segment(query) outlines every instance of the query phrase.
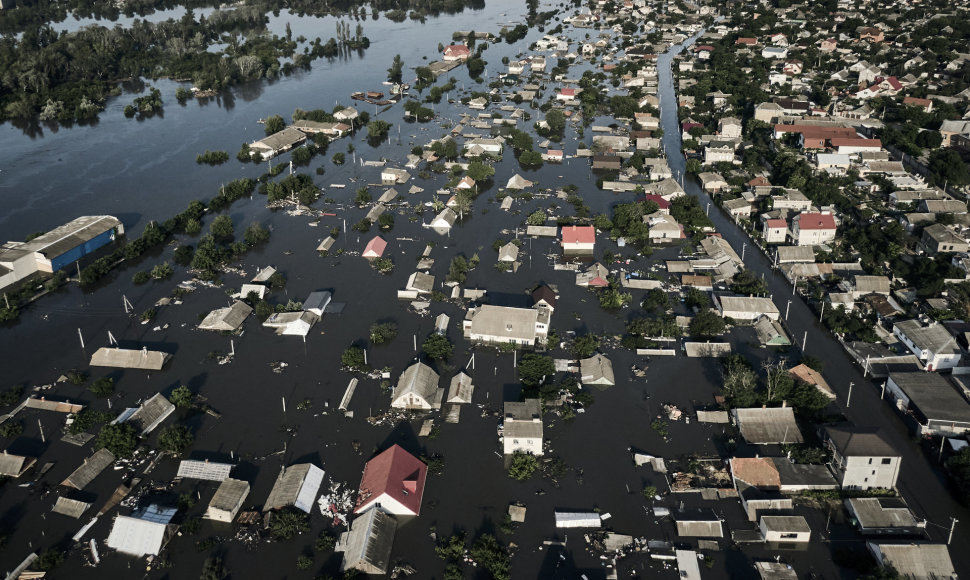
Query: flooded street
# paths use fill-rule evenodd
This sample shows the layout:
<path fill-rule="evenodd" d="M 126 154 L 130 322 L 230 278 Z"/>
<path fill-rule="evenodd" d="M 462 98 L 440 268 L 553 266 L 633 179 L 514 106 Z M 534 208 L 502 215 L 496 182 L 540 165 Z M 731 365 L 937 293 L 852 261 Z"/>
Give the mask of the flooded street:
<path fill-rule="evenodd" d="M 318 220 L 267 209 L 262 196 L 236 202 L 229 211 L 238 235 L 253 221 L 272 229 L 271 242 L 241 259 L 245 274 L 224 274 L 221 288 L 199 287 L 144 326 L 137 318 L 190 276 L 180 267 L 169 281 L 133 285 L 132 274 L 172 258 L 173 245 L 117 270 L 93 293 L 71 285 L 25 309 L 18 323 L 0 330 L 3 386 L 49 384 L 74 368 L 115 379 L 119 394 L 110 400 L 113 412 L 186 384 L 222 416 L 176 411 L 196 435 L 190 458 L 239 462 L 232 475 L 253 485 L 243 509 L 260 509 L 282 466 L 310 461 L 324 469 L 327 479 L 357 488 L 365 461 L 395 442 L 417 456 L 443 455 L 444 474 L 428 478 L 421 515 L 399 527 L 390 561 L 414 565 L 418 578 L 442 578 L 444 563 L 434 554 L 434 540 L 463 529 L 470 540 L 486 532 L 513 543 L 512 578 L 606 578 L 605 561 L 588 549 L 581 530 L 555 530 L 554 510 L 611 513 L 606 525 L 616 532 L 654 540 L 675 540 L 673 520 L 653 516 L 650 507 L 715 507 L 730 529 L 753 529 L 736 501 L 711 502 L 694 493 L 668 494 L 664 475 L 634 465 L 631 449 L 670 459 L 726 455 L 731 434 L 722 426 L 671 421 L 666 441 L 649 424 L 671 403 L 688 413 L 713 401 L 722 379 L 716 358 L 640 357 L 618 345 L 626 320 L 639 313 L 644 290 L 633 290 L 633 306 L 612 313 L 601 309 L 593 292 L 574 285 L 574 272 L 553 270 L 552 262 L 562 251 L 558 241 L 523 236 L 525 217 L 541 207 L 554 215 L 572 215 L 569 203 L 548 194 L 514 200 L 511 212 L 500 210 L 494 198 L 516 172 L 537 183 L 536 192 L 575 184 L 594 216 L 634 196 L 598 190 L 586 158 L 524 172 L 509 150 L 473 206 L 474 214 L 444 237 L 425 227 L 435 212 L 413 213 L 448 179 L 445 174 L 400 185 L 394 228 L 382 234 L 395 267 L 391 276 L 380 275 L 359 253 L 378 229 L 362 235 L 349 228 L 368 212 L 351 204 L 356 188 L 380 182 L 380 167 L 361 167 L 360 160 L 390 159 L 388 166 L 401 167 L 411 148 L 448 133 L 463 106 L 440 103 L 436 122 L 404 123 L 400 104 L 378 116 L 394 124 L 388 141 L 372 148 L 364 133 L 332 143 L 326 155 L 310 162 L 327 170 L 314 181 L 334 203 L 314 206 L 335 215 Z M 235 153 L 241 144 L 264 136 L 260 117 L 351 103 L 352 90 L 379 90 L 394 54 L 400 54 L 408 68 L 425 65 L 454 30 L 497 31 L 503 23 L 523 21 L 524 5 L 514 0 L 489 0 L 487 9 L 399 25 L 383 19 L 363 23 L 372 45 L 363 55 L 313 63 L 313 69 L 263 85 L 247 85 L 208 103 L 175 104 L 173 81 L 156 81 L 167 101 L 165 117 L 138 121 L 121 114 L 134 93 L 112 100 L 96 126 L 65 128 L 0 126 L 0 231 L 5 239 L 20 239 L 87 213 L 118 216 L 133 237 L 152 219 L 166 220 L 195 199 L 210 199 L 225 181 L 263 174 L 266 164 L 195 165 L 195 156 L 207 149 Z M 371 323 L 393 320 L 400 333 L 389 345 L 367 346 L 370 366 L 390 369 L 392 386 L 434 328 L 436 315 L 447 314 L 455 356 L 436 366 L 443 387 L 470 362 L 473 351 L 460 332 L 466 309 L 452 301 L 434 302 L 423 316 L 396 299 L 429 241 L 439 291 L 453 256 L 479 254 L 481 262 L 461 287 L 486 289 L 490 305 L 531 306 L 529 293 L 539 282 L 556 286 L 560 298 L 550 326 L 562 337 L 592 333 L 611 337 L 602 350 L 613 362 L 617 386 L 593 391 L 595 403 L 569 422 L 547 413 L 544 436 L 567 467 L 558 477 L 518 482 L 506 476 L 496 433 L 504 401 L 517 400 L 521 389 L 513 354 L 481 348 L 474 351 L 474 403 L 463 407 L 458 425 L 434 416 L 441 433 L 434 439 L 417 437 L 423 417 L 406 420 L 387 415 L 391 392 L 380 381 L 340 370 L 340 354 L 353 343 L 365 344 Z M 307 578 L 336 573 L 340 555 L 317 556 L 310 570 L 296 570 L 297 556 L 313 553 L 313 540 L 331 522 L 314 507 L 310 532 L 290 541 L 247 547 L 229 526 L 204 521 L 198 533 L 175 538 L 163 556 L 172 566 L 144 570 L 144 561 L 111 553 L 95 568 L 83 565 L 86 546 L 70 540 L 121 483 L 133 475 L 159 483 L 173 480 L 179 462 L 165 458 L 148 475 L 109 468 L 79 495 L 94 506 L 77 521 L 51 512 L 58 486 L 91 451 L 62 442 L 62 416 L 29 409 L 20 415 L 26 431 L 7 448 L 54 464 L 39 483 L 25 488 L 11 481 L 0 487 L 0 561 L 10 570 L 30 552 L 63 543 L 74 547 L 51 578 L 195 578 L 209 554 L 221 555 L 234 578 Z M 970 514 L 950 499 L 938 471 L 909 439 L 902 424 L 799 299 L 795 299 L 787 323 L 794 339 L 808 332 L 806 352 L 826 361 L 825 375 L 843 404 L 850 380 L 856 384 L 848 417 L 858 424 L 888 427 L 891 444 L 905 452 L 900 487 L 917 512 L 940 526 L 953 516 L 970 523 Z M 343 312 L 325 315 L 306 338 L 277 336 L 250 317 L 241 337 L 196 330 L 206 312 L 229 304 L 228 295 L 270 263 L 289 279 L 272 302 L 301 301 L 313 290 L 330 290 Z M 784 552 L 781 560 L 824 578 L 851 578 L 831 561 L 849 527 L 837 513 L 830 522 L 814 511 L 808 518 L 815 535 L 834 541 L 813 542 L 805 552 Z M 109 342 L 109 333 L 124 347 L 158 349 L 174 355 L 162 372 L 88 370 L 91 353 Z M 685 171 L 670 63 L 679 46 L 658 58 L 664 150 L 676 175 Z M 757 577 L 751 559 L 769 560 L 779 553 L 760 546 L 736 550 L 723 540 L 704 579 Z M 675 578 L 676 569 L 638 553 L 618 563 L 620 578 Z M 782 311 L 792 291 L 763 254 L 747 251 L 746 266 L 764 275 Z M 180 493 L 198 494 L 188 517 L 202 514 L 217 485 L 185 480 L 154 499 L 173 503 Z M 542 35 L 534 30 L 517 44 L 493 43 L 485 52 L 490 76 Z M 517 273 L 498 272 L 494 240 L 523 239 Z M 108 403 L 81 386 L 57 385 L 55 395 L 107 411 Z M 757 360 L 769 356 L 746 328 L 731 335 L 733 348 Z M 334 19 L 292 19 L 294 34 L 331 36 Z M 527 505 L 527 519 L 511 536 L 498 530 L 511 501 Z M 714 206 L 709 213 L 719 232 L 740 251 L 744 234 Z M 648 269 L 680 254 L 674 246 L 610 269 Z M 569 156 L 592 139 L 569 125 L 563 147 Z M 108 513 L 86 533 L 102 547 L 116 512 Z M 336 408 L 350 379 L 360 378 L 346 418 Z M 329 256 L 321 257 L 315 248 L 333 227 L 341 230 Z M 329 157 L 351 144 L 358 162 L 335 167 Z M 475 86 L 464 67 L 451 72 L 461 89 Z M 656 485 L 665 496 L 657 503 L 640 494 L 645 485 Z M 970 526 L 958 526 L 954 545 L 970 545 Z M 970 567 L 970 553 L 951 551 L 957 570 Z M 595 253 L 625 251 L 602 235 Z M 692 178 L 685 177 L 685 190 L 708 201 Z M 216 548 L 199 551 L 196 542 L 218 537 Z M 932 539 L 945 541 L 946 531 L 930 525 Z M 569 70 L 575 78 L 594 65 L 583 63 Z M 215 359 L 233 350 L 233 362 L 221 366 Z M 466 567 L 466 579 L 488 576 Z M 425 189 L 417 195 L 405 193 L 412 184 Z M 285 18 L 271 17 L 273 27 L 285 26 Z M 554 358 L 570 358 L 569 352 L 556 348 Z M 584 31 L 567 29 L 575 41 Z M 649 367 L 638 377 L 632 367 Z"/>

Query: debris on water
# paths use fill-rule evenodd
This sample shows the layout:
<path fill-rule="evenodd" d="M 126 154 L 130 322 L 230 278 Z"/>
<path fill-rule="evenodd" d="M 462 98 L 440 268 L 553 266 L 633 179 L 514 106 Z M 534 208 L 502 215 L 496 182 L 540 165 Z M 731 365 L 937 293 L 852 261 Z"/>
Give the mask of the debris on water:
<path fill-rule="evenodd" d="M 318 506 L 322 515 L 333 518 L 333 526 L 345 525 L 349 520 L 349 516 L 353 511 L 355 504 L 353 497 L 355 492 L 349 487 L 345 487 L 345 483 L 332 481 L 331 482 L 328 490 L 322 494 L 318 500 Z"/>
<path fill-rule="evenodd" d="M 278 374 L 282 372 L 288 365 L 288 363 L 281 361 L 274 361 L 270 363 L 270 365 L 273 372 Z"/>
<path fill-rule="evenodd" d="M 664 410 L 667 415 L 668 419 L 675 421 L 679 420 L 682 416 L 682 412 L 677 406 L 670 404 L 664 404 L 663 407 Z"/>

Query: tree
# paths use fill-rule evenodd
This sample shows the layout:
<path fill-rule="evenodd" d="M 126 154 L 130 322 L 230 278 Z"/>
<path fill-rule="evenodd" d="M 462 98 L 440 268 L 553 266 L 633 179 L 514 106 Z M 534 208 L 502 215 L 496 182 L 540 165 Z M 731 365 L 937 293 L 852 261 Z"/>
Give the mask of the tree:
<path fill-rule="evenodd" d="M 392 322 L 386 322 L 384 323 L 376 323 L 371 325 L 369 333 L 369 337 L 372 344 L 384 344 L 394 339 L 398 333 L 398 328 L 396 324 Z"/>
<path fill-rule="evenodd" d="M 210 232 L 217 241 L 227 241 L 232 239 L 234 234 L 234 229 L 232 219 L 226 215 L 222 215 L 217 217 L 216 217 L 210 226 Z"/>
<path fill-rule="evenodd" d="M 496 173 L 494 167 L 479 160 L 474 160 L 469 163 L 467 174 L 470 178 L 477 182 L 484 182 Z"/>
<path fill-rule="evenodd" d="M 539 226 L 544 224 L 547 217 L 545 211 L 541 209 L 537 209 L 537 210 L 528 216 L 526 220 L 527 225 L 532 225 Z"/>
<path fill-rule="evenodd" d="M 114 393 L 115 389 L 114 380 L 109 377 L 102 377 L 91 384 L 89 388 L 95 396 L 102 398 L 109 397 Z"/>
<path fill-rule="evenodd" d="M 126 458 L 132 456 L 138 445 L 138 437 L 134 427 L 129 423 L 121 423 L 104 425 L 97 436 L 95 444 L 97 448 L 105 448 L 117 457 L 121 457 Z"/>
<path fill-rule="evenodd" d="M 470 554 L 473 560 L 490 573 L 495 580 L 508 580 L 510 577 L 510 561 L 509 556 L 506 550 L 492 534 L 486 534 L 479 537 L 470 549 Z"/>
<path fill-rule="evenodd" d="M 191 268 L 205 272 L 212 272 L 222 262 L 222 253 L 216 245 L 213 235 L 206 235 L 201 238 L 190 263 Z"/>
<path fill-rule="evenodd" d="M 702 309 L 709 308 L 711 304 L 710 299 L 706 292 L 700 290 L 692 286 L 687 289 L 685 299 L 685 303 L 688 307 Z"/>
<path fill-rule="evenodd" d="M 960 498 L 964 504 L 970 504 L 970 448 L 965 447 L 950 457 L 947 462 L 950 474 L 953 479 L 956 486 L 960 493 Z"/>
<path fill-rule="evenodd" d="M 362 206 L 372 201 L 372 197 L 370 193 L 368 188 L 366 186 L 359 188 L 356 192 L 354 201 L 358 206 Z"/>
<path fill-rule="evenodd" d="M 427 338 L 422 345 L 422 350 L 425 355 L 432 360 L 446 360 L 452 357 L 454 347 L 447 337 L 441 334 L 435 333 Z"/>
<path fill-rule="evenodd" d="M 396 54 L 393 59 L 391 67 L 388 70 L 388 81 L 395 83 L 402 83 L 402 73 L 404 64 L 400 55 Z"/>
<path fill-rule="evenodd" d="M 731 291 L 737 294 L 752 295 L 766 295 L 768 291 L 766 282 L 754 272 L 747 269 L 743 269 L 735 274 L 731 281 Z"/>
<path fill-rule="evenodd" d="M 387 136 L 390 128 L 391 124 L 382 120 L 375 120 L 367 123 L 368 137 L 370 139 L 381 139 Z"/>
<path fill-rule="evenodd" d="M 970 171 L 962 159 L 958 152 L 950 148 L 934 150 L 930 155 L 929 160 L 929 166 L 932 176 L 933 182 L 939 185 L 949 184 L 950 185 L 965 185 L 970 183 Z"/>
<path fill-rule="evenodd" d="M 519 159 L 520 164 L 524 167 L 538 167 L 543 165 L 542 155 L 539 152 L 531 151 L 524 151 L 520 154 Z"/>
<path fill-rule="evenodd" d="M 915 144 L 923 148 L 936 149 L 940 147 L 943 139 L 941 134 L 938 131 L 927 130 L 918 132 L 915 140 Z"/>
<path fill-rule="evenodd" d="M 352 370 L 365 371 L 370 367 L 365 363 L 366 356 L 362 347 L 355 346 L 350 346 L 341 354 L 341 360 L 342 364 Z"/>
<path fill-rule="evenodd" d="M 650 312 L 658 310 L 667 311 L 670 307 L 670 302 L 668 294 L 663 290 L 659 288 L 655 288 L 648 291 L 640 306 L 646 311 Z"/>
<path fill-rule="evenodd" d="M 527 353 L 522 356 L 518 364 L 518 369 L 520 380 L 527 386 L 536 386 L 542 383 L 546 377 L 550 377 L 555 374 L 555 365 L 553 359 L 550 357 L 533 353 Z"/>
<path fill-rule="evenodd" d="M 696 174 L 701 173 L 702 165 L 700 160 L 691 158 L 686 160 L 686 164 L 685 168 L 687 173 Z"/>
<path fill-rule="evenodd" d="M 512 478 L 521 481 L 529 480 L 538 468 L 538 461 L 536 457 L 532 455 L 516 452 L 513 455 L 509 463 L 508 474 Z"/>
<path fill-rule="evenodd" d="M 246 230 L 244 236 L 245 242 L 251 246 L 260 245 L 266 243 L 270 237 L 270 232 L 259 224 L 254 222 Z"/>
<path fill-rule="evenodd" d="M 186 223 L 185 228 L 186 234 L 193 236 L 197 235 L 201 232 L 202 226 L 202 222 L 195 218 L 189 218 Z"/>
<path fill-rule="evenodd" d="M 227 574 L 221 558 L 217 557 L 208 557 L 204 562 L 200 580 L 222 580 Z"/>
<path fill-rule="evenodd" d="M 195 395 L 186 385 L 180 385 L 174 389 L 169 397 L 171 403 L 180 408 L 191 407 L 194 403 Z"/>
<path fill-rule="evenodd" d="M 757 383 L 757 376 L 746 359 L 742 355 L 732 354 L 720 358 L 722 368 L 723 390 L 728 403 L 732 407 L 749 407 L 757 402 L 758 396 L 755 390 Z"/>
<path fill-rule="evenodd" d="M 270 523 L 270 534 L 276 541 L 288 540 L 297 535 L 307 532 L 310 528 L 307 515 L 301 511 L 291 507 L 287 507 L 275 513 Z"/>
<path fill-rule="evenodd" d="M 159 435 L 158 443 L 159 449 L 173 456 L 180 456 L 193 442 L 194 438 L 189 428 L 181 424 L 177 424 L 164 428 Z"/>
<path fill-rule="evenodd" d="M 271 135 L 283 130 L 286 125 L 284 119 L 279 115 L 274 115 L 265 119 L 264 124 L 265 135 Z"/>
<path fill-rule="evenodd" d="M 605 309 L 612 310 L 620 308 L 632 300 L 632 294 L 621 292 L 614 281 L 610 283 L 609 287 L 599 291 L 598 298 L 600 306 Z"/>
<path fill-rule="evenodd" d="M 468 263 L 464 256 L 459 255 L 454 257 L 451 261 L 447 278 L 448 282 L 464 283 L 467 278 L 467 273 L 469 268 Z"/>
<path fill-rule="evenodd" d="M 587 334 L 576 338 L 572 346 L 572 354 L 578 358 L 587 358 L 593 355 L 600 346 L 600 338 L 592 334 Z"/>
<path fill-rule="evenodd" d="M 702 310 L 692 319 L 689 328 L 690 335 L 695 338 L 709 338 L 723 334 L 725 327 L 724 320 L 717 314 L 709 310 Z"/>
<path fill-rule="evenodd" d="M 557 135 L 561 135 L 565 129 L 566 123 L 566 118 L 563 112 L 558 109 L 551 109 L 546 114 L 545 119 L 551 133 Z"/>

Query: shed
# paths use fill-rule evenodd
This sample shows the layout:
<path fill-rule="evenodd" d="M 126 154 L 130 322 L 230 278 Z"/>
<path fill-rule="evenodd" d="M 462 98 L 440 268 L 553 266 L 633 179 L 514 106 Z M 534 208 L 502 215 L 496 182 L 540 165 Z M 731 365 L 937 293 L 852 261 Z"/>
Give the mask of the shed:
<path fill-rule="evenodd" d="M 406 284 L 405 289 L 409 291 L 427 294 L 432 292 L 434 290 L 435 276 L 421 272 L 416 272 L 411 274 Z"/>
<path fill-rule="evenodd" d="M 227 523 L 231 523 L 237 515 L 250 491 L 250 486 L 248 482 L 226 477 L 221 483 L 209 504 L 203 518 Z"/>
<path fill-rule="evenodd" d="M 472 402 L 472 397 L 474 389 L 473 383 L 471 377 L 462 371 L 455 375 L 451 381 L 446 400 L 449 403 L 463 403 L 467 404 Z"/>
<path fill-rule="evenodd" d="M 688 357 L 719 357 L 732 353 L 731 344 L 726 342 L 684 342 L 683 347 L 685 352 Z"/>
<path fill-rule="evenodd" d="M 815 263 L 815 254 L 812 246 L 777 246 L 775 250 L 776 255 L 775 264 L 804 263 Z"/>
<path fill-rule="evenodd" d="M 679 512 L 675 518 L 677 530 L 677 534 L 682 537 L 724 537 L 722 522 L 712 510 L 693 510 L 689 512 Z"/>
<path fill-rule="evenodd" d="M 678 568 L 679 577 L 685 580 L 701 580 L 700 568 L 698 562 L 697 552 L 690 550 L 675 550 L 675 554 Z"/>
<path fill-rule="evenodd" d="M 165 363 L 171 358 L 171 354 L 158 351 L 149 351 L 145 346 L 141 350 L 101 347 L 93 354 L 90 361 L 90 366 L 137 369 L 144 370 L 161 370 Z"/>
<path fill-rule="evenodd" d="M 798 580 L 798 575 L 790 564 L 783 564 L 779 562 L 755 562 L 755 568 L 760 575 L 761 580 Z"/>
<path fill-rule="evenodd" d="M 85 459 L 83 464 L 79 467 L 61 483 L 61 485 L 81 490 L 91 482 L 98 475 L 115 460 L 115 456 L 111 452 L 104 448 L 97 450 L 91 457 Z"/>
<path fill-rule="evenodd" d="M 923 543 L 886 543 L 868 542 L 867 546 L 878 564 L 882 567 L 893 567 L 900 577 L 915 580 L 937 580 L 948 579 L 955 580 L 957 575 L 949 554 L 947 545 L 943 544 Z"/>
<path fill-rule="evenodd" d="M 753 296 L 735 296 L 719 294 L 714 294 L 714 301 L 722 317 L 730 318 L 741 321 L 755 321 L 764 316 L 776 322 L 781 316 L 778 309 L 770 298 Z"/>
<path fill-rule="evenodd" d="M 784 329 L 778 321 L 770 320 L 767 316 L 763 316 L 755 322 L 754 327 L 760 343 L 766 346 L 786 346 L 791 345 L 791 341 Z"/>
<path fill-rule="evenodd" d="M 306 336 L 312 327 L 320 318 L 312 312 L 304 311 L 288 312 L 274 313 L 263 322 L 263 326 L 269 328 L 273 328 L 277 335 Z"/>
<path fill-rule="evenodd" d="M 329 251 L 330 249 L 337 240 L 332 236 L 328 236 L 317 246 L 316 250 L 320 252 Z"/>
<path fill-rule="evenodd" d="M 155 505 L 151 505 L 146 508 L 135 512 L 130 516 L 119 516 L 115 519 L 113 527 L 106 541 L 108 546 L 125 554 L 138 557 L 142 557 L 148 555 L 157 556 L 164 547 L 177 531 L 178 526 L 169 523 L 177 511 L 177 508 L 165 508 Z"/>
<path fill-rule="evenodd" d="M 91 506 L 91 503 L 76 500 L 61 496 L 57 500 L 52 510 L 52 512 L 56 513 L 77 519 Z"/>
<path fill-rule="evenodd" d="M 396 521 L 393 516 L 377 508 L 373 508 L 355 518 L 347 532 L 342 533 L 334 550 L 343 553 L 340 571 L 358 570 L 366 574 L 386 574 L 396 530 Z"/>
<path fill-rule="evenodd" d="M 582 384 L 587 384 L 611 386 L 615 385 L 615 381 L 612 363 L 608 358 L 598 353 L 592 357 L 580 360 L 580 371 Z"/>
<path fill-rule="evenodd" d="M 873 536 L 900 535 L 914 535 L 921 534 L 925 529 L 927 523 L 918 521 L 901 497 L 860 497 L 844 499 L 844 504 L 849 514 L 855 522 L 861 534 Z"/>
<path fill-rule="evenodd" d="M 202 330 L 208 330 L 232 332 L 238 330 L 242 325 L 253 309 L 247 304 L 237 300 L 231 306 L 212 310 L 197 327 Z"/>
<path fill-rule="evenodd" d="M 454 226 L 454 225 L 457 220 L 458 216 L 456 212 L 450 208 L 446 207 L 432 220 L 430 227 L 437 229 L 449 229 Z"/>
<path fill-rule="evenodd" d="M 508 181 L 506 187 L 508 189 L 524 189 L 532 186 L 535 184 L 531 181 L 526 179 L 518 174 L 514 174 Z"/>
<path fill-rule="evenodd" d="M 556 528 L 601 528 L 602 522 L 600 514 L 593 512 L 569 512 L 556 510 L 555 513 L 555 524 Z"/>
<path fill-rule="evenodd" d="M 170 415 L 174 412 L 175 406 L 165 397 L 161 393 L 157 393 L 141 404 L 127 420 L 133 426 L 140 431 L 141 436 L 145 436 L 156 428 Z"/>
<path fill-rule="evenodd" d="M 303 303 L 304 310 L 312 313 L 321 318 L 326 308 L 331 303 L 332 295 L 330 291 L 313 291 L 306 299 Z"/>
<path fill-rule="evenodd" d="M 234 464 L 195 460 L 184 460 L 180 462 L 176 478 L 191 479 L 196 479 L 221 482 L 228 478 L 234 466 Z"/>
<path fill-rule="evenodd" d="M 447 334 L 447 331 L 450 320 L 449 316 L 443 313 L 436 317 L 435 324 L 435 332 L 443 335 Z"/>
<path fill-rule="evenodd" d="M 2 455 L 0 455 L 0 476 L 4 476 L 13 478 L 17 478 L 24 474 L 28 469 L 36 463 L 36 458 L 12 454 L 4 450 Z"/>
<path fill-rule="evenodd" d="M 766 542 L 793 542 L 806 543 L 810 541 L 811 533 L 810 527 L 803 516 L 789 515 L 763 515 L 760 520 L 760 529 Z"/>
<path fill-rule="evenodd" d="M 324 471 L 309 462 L 290 466 L 282 469 L 263 507 L 264 512 L 291 506 L 309 513 L 324 476 Z"/>
<path fill-rule="evenodd" d="M 795 420 L 793 409 L 789 407 L 763 408 L 741 408 L 732 410 L 735 421 L 745 440 L 753 444 L 772 444 L 803 443 L 803 438 Z"/>

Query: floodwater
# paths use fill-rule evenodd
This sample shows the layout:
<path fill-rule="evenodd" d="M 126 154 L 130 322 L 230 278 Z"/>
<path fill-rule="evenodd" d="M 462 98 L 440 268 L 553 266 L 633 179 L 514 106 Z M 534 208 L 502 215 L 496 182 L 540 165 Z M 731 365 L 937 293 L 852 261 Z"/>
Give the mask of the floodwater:
<path fill-rule="evenodd" d="M 541 282 L 557 285 L 561 297 L 551 325 L 556 331 L 618 335 L 636 307 L 609 314 L 598 307 L 595 295 L 573 284 L 573 273 L 554 271 L 548 257 L 561 251 L 553 240 L 524 240 L 521 268 L 514 274 L 498 273 L 492 244 L 536 209 L 560 206 L 555 213 L 571 214 L 566 202 L 547 197 L 516 201 L 511 215 L 489 201 L 516 171 L 547 189 L 575 183 L 595 214 L 630 198 L 596 190 L 585 160 L 523 172 L 509 153 L 496 166 L 496 177 L 475 202 L 474 215 L 443 237 L 420 225 L 432 217 L 398 209 L 394 228 L 384 235 L 396 267 L 391 276 L 381 276 L 355 255 L 377 231 L 341 233 L 335 246 L 347 253 L 321 259 L 314 248 L 331 228 L 356 223 L 367 211 L 346 204 L 357 187 L 380 180 L 377 167 L 333 166 L 328 157 L 348 146 L 341 140 L 309 167 L 326 166 L 326 175 L 314 179 L 336 203 L 314 228 L 309 219 L 266 210 L 261 199 L 239 201 L 228 211 L 240 232 L 253 220 L 273 227 L 272 242 L 242 260 L 247 276 L 225 275 L 223 288 L 235 288 L 269 263 L 286 273 L 290 283 L 273 301 L 301 300 L 311 291 L 330 288 L 344 313 L 325 316 L 306 339 L 276 336 L 249 319 L 241 338 L 195 331 L 200 315 L 229 302 L 224 289 L 200 288 L 144 326 L 136 318 L 187 276 L 181 269 L 169 282 L 132 286 L 131 275 L 171 256 L 172 246 L 121 271 L 94 293 L 67 288 L 27 309 L 19 323 L 3 330 L 3 382 L 45 385 L 72 368 L 86 369 L 90 354 L 113 335 L 123 346 L 157 348 L 175 354 L 172 362 L 160 373 L 92 370 L 93 377 L 114 376 L 119 393 L 111 402 L 114 410 L 184 383 L 203 396 L 222 416 L 177 414 L 196 434 L 191 457 L 240 462 L 234 475 L 253 484 L 246 506 L 259 508 L 282 465 L 313 460 L 331 480 L 357 486 L 363 465 L 373 452 L 397 442 L 415 454 L 442 454 L 445 474 L 429 477 L 422 515 L 399 528 L 391 560 L 411 562 L 421 578 L 441 577 L 444 564 L 433 555 L 432 525 L 440 537 L 462 528 L 470 538 L 489 531 L 516 545 L 512 578 L 604 578 L 603 560 L 587 550 L 582 534 L 554 529 L 554 509 L 609 511 L 612 530 L 650 539 L 673 539 L 673 522 L 648 515 L 640 489 L 649 483 L 665 491 L 663 476 L 633 465 L 630 448 L 670 458 L 722 453 L 726 439 L 720 427 L 671 422 L 668 442 L 648 427 L 666 402 L 688 409 L 711 402 L 719 377 L 716 361 L 681 357 L 641 359 L 622 349 L 603 348 L 614 364 L 617 386 L 595 393 L 595 404 L 570 422 L 546 415 L 546 439 L 570 469 L 556 481 L 536 478 L 523 484 L 505 477 L 496 432 L 502 401 L 517 399 L 520 390 L 511 354 L 476 351 L 474 404 L 463 408 L 459 425 L 442 424 L 438 439 L 417 439 L 420 421 L 368 423 L 364 418 L 385 413 L 390 397 L 377 380 L 362 379 L 351 404 L 352 420 L 333 413 L 352 375 L 339 370 L 340 353 L 354 341 L 363 341 L 372 322 L 394 319 L 401 333 L 390 345 L 367 348 L 371 365 L 391 368 L 392 382 L 416 355 L 412 345 L 431 334 L 437 314 L 450 315 L 449 337 L 457 344 L 454 359 L 438 366 L 444 386 L 470 359 L 469 345 L 460 336 L 463 308 L 447 302 L 433 304 L 428 315 L 419 317 L 395 299 L 428 241 L 435 241 L 433 273 L 441 285 L 453 255 L 478 253 L 482 261 L 463 286 L 487 288 L 490 304 L 528 306 L 528 290 Z M 269 84 L 241 87 L 219 102 L 174 105 L 174 83 L 158 83 L 169 103 L 165 118 L 129 121 L 120 113 L 130 94 L 111 102 L 98 125 L 27 133 L 6 124 L 0 130 L 0 233 L 13 240 L 90 212 L 118 215 L 134 235 L 151 219 L 166 219 L 195 198 L 209 198 L 224 180 L 261 174 L 264 168 L 231 161 L 220 168 L 194 165 L 194 156 L 207 148 L 230 150 L 263 134 L 256 118 L 349 102 L 350 91 L 378 89 L 394 53 L 416 67 L 457 29 L 496 30 L 498 23 L 521 18 L 523 7 L 509 0 L 489 3 L 487 10 L 402 25 L 375 39 L 363 57 L 316 63 L 311 71 Z M 34 411 L 21 416 L 26 431 L 7 448 L 55 464 L 41 481 L 23 489 L 10 482 L 0 488 L 0 529 L 9 532 L 0 560 L 9 570 L 32 550 L 65 544 L 131 472 L 107 470 L 79 497 L 95 504 L 78 522 L 50 512 L 60 483 L 90 451 L 59 442 L 62 418 Z M 312 551 L 313 537 L 329 523 L 314 509 L 311 534 L 249 550 L 226 529 L 205 522 L 199 534 L 175 538 L 164 556 L 173 566 L 145 573 L 143 561 L 108 553 L 97 569 L 83 567 L 84 547 L 76 546 L 55 576 L 183 578 L 197 575 L 208 552 L 198 552 L 195 542 L 214 536 L 224 539 L 216 548 L 235 578 L 309 578 L 334 571 L 338 559 L 318 555 L 309 571 L 296 571 L 296 557 Z M 970 521 L 948 498 L 933 471 L 888 410 L 831 341 L 813 327 L 811 313 L 796 300 L 789 323 L 797 335 L 810 329 L 809 353 L 827 360 L 827 378 L 842 395 L 850 379 L 857 384 L 848 415 L 859 423 L 889 425 L 896 444 L 906 449 L 902 491 L 933 523 L 946 524 L 951 513 Z M 853 576 L 830 563 L 836 543 L 814 543 L 809 552 L 774 552 L 762 547 L 733 550 L 724 542 L 705 578 L 752 577 L 751 561 L 780 555 L 803 575 L 811 570 L 826 578 Z M 353 140 L 358 158 L 402 161 L 410 148 L 446 133 L 458 109 L 441 104 L 442 125 L 402 123 L 399 105 L 381 116 L 395 124 L 389 143 L 373 149 L 359 136 Z M 675 170 L 683 171 L 668 56 L 660 58 L 665 144 Z M 707 502 L 688 494 L 662 500 L 665 507 L 716 507 L 732 529 L 750 528 L 735 501 Z M 674 577 L 676 573 L 640 555 L 620 561 L 621 576 Z M 497 530 L 511 501 L 527 504 L 527 521 L 510 538 Z M 539 37 L 535 31 L 515 45 L 496 44 L 485 52 L 491 70 Z M 185 481 L 170 493 L 199 493 L 190 515 L 202 514 L 216 486 Z M 65 383 L 50 393 L 106 410 L 108 403 Z M 426 192 L 401 198 L 413 204 L 430 200 L 443 175 L 397 187 L 402 193 L 415 183 Z M 171 481 L 178 463 L 166 459 L 143 479 Z M 87 533 L 103 551 L 113 511 Z M 766 354 L 743 333 L 732 339 L 736 348 L 760 359 Z M 647 268 L 678 253 L 674 247 L 622 267 Z M 719 231 L 740 247 L 739 232 L 712 210 Z M 235 349 L 234 362 L 220 366 L 208 355 Z M 832 538 L 850 537 L 836 512 L 831 525 Z M 826 518 L 815 512 L 809 521 L 821 538 Z M 572 153 L 581 139 L 569 128 L 564 149 Z M 749 268 L 765 268 L 765 258 L 748 251 Z M 451 72 L 467 89 L 472 84 L 463 68 Z M 634 377 L 631 366 L 650 366 L 644 378 Z M 783 295 L 783 282 L 771 277 L 772 292 Z M 566 548 L 542 546 L 545 540 L 565 541 Z M 125 315 L 123 298 L 134 304 L 134 315 Z M 288 363 L 280 374 L 271 369 L 275 360 Z M 617 247 L 598 241 L 597 254 Z M 959 570 L 965 555 L 953 553 Z"/>

